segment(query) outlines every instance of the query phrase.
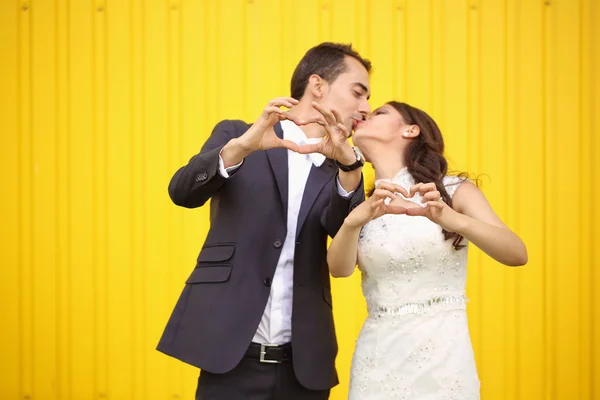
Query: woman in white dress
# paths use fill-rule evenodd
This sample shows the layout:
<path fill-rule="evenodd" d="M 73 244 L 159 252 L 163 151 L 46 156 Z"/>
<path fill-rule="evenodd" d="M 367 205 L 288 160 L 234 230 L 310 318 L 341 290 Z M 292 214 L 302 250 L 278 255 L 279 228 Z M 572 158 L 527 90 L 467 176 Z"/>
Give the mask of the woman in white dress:
<path fill-rule="evenodd" d="M 471 242 L 500 263 L 510 266 L 524 265 L 527 261 L 527 251 L 523 241 L 500 220 L 476 185 L 461 177 L 447 175 L 443 138 L 435 122 L 425 112 L 403 103 L 390 102 L 375 111 L 355 128 L 354 142 L 375 169 L 376 189 L 370 198 L 352 211 L 330 245 L 328 261 L 331 274 L 336 277 L 351 276 L 357 264 L 362 274 L 362 287 L 368 308 L 368 315 L 358 339 L 352 365 L 349 400 L 434 399 L 479 399 L 480 387 L 467 324 L 466 309 L 467 243 Z"/>

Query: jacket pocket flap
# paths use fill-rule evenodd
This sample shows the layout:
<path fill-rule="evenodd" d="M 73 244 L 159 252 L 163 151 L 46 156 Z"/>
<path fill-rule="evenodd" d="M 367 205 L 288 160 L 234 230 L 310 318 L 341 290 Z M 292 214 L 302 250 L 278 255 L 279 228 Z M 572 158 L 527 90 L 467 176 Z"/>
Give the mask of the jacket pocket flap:
<path fill-rule="evenodd" d="M 228 280 L 231 273 L 232 266 L 226 265 L 222 265 L 218 266 L 211 266 L 207 267 L 205 266 L 195 268 L 187 280 L 186 284 L 202 283 L 219 282 L 223 282 Z"/>
<path fill-rule="evenodd" d="M 212 246 L 203 248 L 198 257 L 197 262 L 221 262 L 229 260 L 233 256 L 235 249 L 235 245 L 222 245 L 218 246 Z"/>

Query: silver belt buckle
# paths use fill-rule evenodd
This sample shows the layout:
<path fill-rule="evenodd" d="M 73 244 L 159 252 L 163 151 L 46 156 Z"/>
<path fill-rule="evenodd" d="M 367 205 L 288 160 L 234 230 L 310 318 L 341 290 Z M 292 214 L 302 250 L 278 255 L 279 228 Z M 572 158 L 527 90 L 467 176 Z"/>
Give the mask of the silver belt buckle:
<path fill-rule="evenodd" d="M 262 363 L 281 363 L 281 361 L 273 360 L 269 360 L 265 359 L 266 352 L 266 348 L 269 347 L 278 347 L 278 345 L 274 344 L 261 344 L 259 361 Z"/>

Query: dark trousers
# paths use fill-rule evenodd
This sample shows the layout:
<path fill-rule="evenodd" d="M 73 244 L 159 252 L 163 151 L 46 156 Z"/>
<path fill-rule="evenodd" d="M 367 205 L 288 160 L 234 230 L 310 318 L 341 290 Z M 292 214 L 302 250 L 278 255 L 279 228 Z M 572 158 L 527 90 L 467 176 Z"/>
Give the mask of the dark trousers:
<path fill-rule="evenodd" d="M 262 363 L 257 359 L 246 356 L 232 371 L 224 374 L 217 374 L 201 371 L 196 392 L 196 400 L 325 400 L 329 398 L 330 390 L 316 391 L 307 389 L 300 384 L 295 376 L 292 361 L 287 361 L 277 364 Z"/>

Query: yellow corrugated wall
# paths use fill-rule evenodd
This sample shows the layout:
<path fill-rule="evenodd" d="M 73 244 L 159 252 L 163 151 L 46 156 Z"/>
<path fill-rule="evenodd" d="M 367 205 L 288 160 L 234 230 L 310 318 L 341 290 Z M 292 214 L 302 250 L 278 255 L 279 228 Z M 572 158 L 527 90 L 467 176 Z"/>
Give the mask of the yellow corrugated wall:
<path fill-rule="evenodd" d="M 208 230 L 208 209 L 188 210 L 171 205 L 166 188 L 172 173 L 198 151 L 215 123 L 224 118 L 254 119 L 270 98 L 288 94 L 291 71 L 308 48 L 324 40 L 351 42 L 374 63 L 372 107 L 395 98 L 425 109 L 439 122 L 447 142 L 447 154 L 454 168 L 482 175 L 483 189 L 499 215 L 524 238 L 529 250 L 530 264 L 518 269 L 504 268 L 475 249 L 471 250 L 468 287 L 470 328 L 485 399 L 600 399 L 600 212 L 598 206 L 600 179 L 600 2 L 596 0 L 227 0 L 0 0 L 0 176 L 1 180 L 0 301 L 0 399 L 192 399 L 198 371 L 153 350 Z M 340 347 L 338 363 L 341 380 L 331 399 L 346 398 L 351 355 L 365 312 L 357 274 L 349 279 L 334 281 L 334 308 Z"/>

